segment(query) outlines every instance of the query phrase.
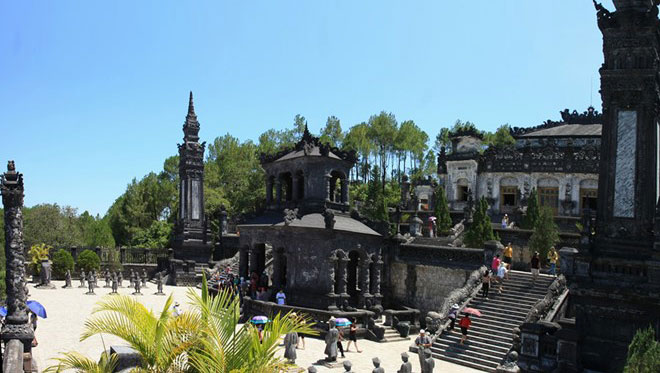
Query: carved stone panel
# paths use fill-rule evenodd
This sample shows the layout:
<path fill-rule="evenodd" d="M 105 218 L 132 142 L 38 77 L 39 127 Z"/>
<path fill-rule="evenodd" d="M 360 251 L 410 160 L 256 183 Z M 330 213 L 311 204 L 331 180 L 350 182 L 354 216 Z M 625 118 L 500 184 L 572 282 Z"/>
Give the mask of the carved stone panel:
<path fill-rule="evenodd" d="M 615 217 L 633 218 L 635 215 L 635 183 L 636 161 L 635 157 L 636 151 L 637 115 L 637 111 L 619 111 L 617 123 L 617 144 L 615 170 L 614 200 L 613 213 Z"/>

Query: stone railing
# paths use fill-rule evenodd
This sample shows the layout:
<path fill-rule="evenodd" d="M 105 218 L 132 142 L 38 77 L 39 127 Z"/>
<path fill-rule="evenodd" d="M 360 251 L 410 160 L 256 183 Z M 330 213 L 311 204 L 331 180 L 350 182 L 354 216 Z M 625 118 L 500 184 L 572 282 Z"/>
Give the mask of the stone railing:
<path fill-rule="evenodd" d="M 4 353 L 2 357 L 2 372 L 9 373 L 23 373 L 24 371 L 23 363 L 24 365 L 23 354 L 24 347 L 22 341 L 15 339 L 13 339 L 8 341 L 5 345 L 4 349 Z"/>
<path fill-rule="evenodd" d="M 355 320 L 358 327 L 357 333 L 358 337 L 366 338 L 374 340 L 378 340 L 376 333 L 369 329 L 373 322 L 375 313 L 367 310 L 349 311 L 345 311 L 337 310 L 333 311 L 308 308 L 289 305 L 279 305 L 272 302 L 255 300 L 248 297 L 243 298 L 242 322 L 247 322 L 254 316 L 261 315 L 272 317 L 278 313 L 282 315 L 292 312 L 309 317 L 315 328 L 322 337 L 329 328 L 329 321 L 331 317 L 338 318 L 346 318 L 350 320 Z"/>
<path fill-rule="evenodd" d="M 436 246 L 417 244 L 402 244 L 398 246 L 397 258 L 402 261 L 410 263 L 415 262 L 446 265 L 450 263 L 457 265 L 468 265 L 481 264 L 483 261 L 483 249 L 466 248 L 462 248 L 446 246 Z"/>

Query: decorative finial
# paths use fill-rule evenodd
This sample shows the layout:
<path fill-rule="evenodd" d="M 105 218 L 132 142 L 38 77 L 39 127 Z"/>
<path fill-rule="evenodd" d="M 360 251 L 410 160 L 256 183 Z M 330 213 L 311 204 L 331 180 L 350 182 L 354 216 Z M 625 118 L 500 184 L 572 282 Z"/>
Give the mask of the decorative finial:
<path fill-rule="evenodd" d="M 189 96 L 189 101 L 188 114 L 191 115 L 195 115 L 193 99 L 193 94 L 191 90 Z"/>

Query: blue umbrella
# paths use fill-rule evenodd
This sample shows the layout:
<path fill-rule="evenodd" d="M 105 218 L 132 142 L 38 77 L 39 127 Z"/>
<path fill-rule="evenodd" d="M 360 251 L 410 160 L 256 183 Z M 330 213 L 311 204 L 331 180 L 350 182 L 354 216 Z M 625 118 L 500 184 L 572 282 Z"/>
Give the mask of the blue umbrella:
<path fill-rule="evenodd" d="M 40 317 L 45 318 L 47 318 L 47 314 L 45 308 L 39 302 L 32 300 L 27 300 L 27 305 L 29 309 Z M 0 316 L 2 317 L 6 317 L 7 315 L 7 310 L 6 306 L 2 306 L 4 307 L 0 307 Z"/>
<path fill-rule="evenodd" d="M 352 322 L 346 318 L 339 318 L 335 319 L 335 325 L 338 326 L 347 326 L 352 324 Z"/>
<path fill-rule="evenodd" d="M 265 324 L 270 321 L 266 316 L 254 316 L 251 320 L 252 323 L 255 324 Z"/>
<path fill-rule="evenodd" d="M 26 302 L 29 309 L 37 315 L 42 318 L 47 318 L 47 314 L 44 306 L 38 302 L 33 300 L 29 300 Z"/>

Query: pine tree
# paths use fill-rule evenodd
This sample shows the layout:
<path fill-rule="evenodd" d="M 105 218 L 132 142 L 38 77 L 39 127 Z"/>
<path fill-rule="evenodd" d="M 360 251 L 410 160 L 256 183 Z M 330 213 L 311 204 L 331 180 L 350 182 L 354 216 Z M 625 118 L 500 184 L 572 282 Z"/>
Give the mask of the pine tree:
<path fill-rule="evenodd" d="M 646 329 L 637 331 L 629 347 L 627 359 L 624 371 L 626 373 L 657 372 L 660 371 L 660 344 L 654 337 L 654 329 L 650 326 Z"/>
<path fill-rule="evenodd" d="M 473 215 L 473 222 L 472 224 L 465 234 L 465 243 L 468 247 L 479 248 L 483 247 L 485 242 L 491 240 L 497 240 L 497 237 L 494 233 L 492 227 L 492 223 L 487 213 L 489 205 L 483 196 L 478 203 L 476 210 Z"/>
<path fill-rule="evenodd" d="M 552 210 L 548 207 L 541 207 L 536 224 L 534 227 L 534 232 L 530 238 L 529 247 L 532 252 L 537 251 L 540 253 L 540 258 L 546 258 L 550 247 L 554 246 L 559 240 L 558 228 L 554 221 Z"/>
<path fill-rule="evenodd" d="M 452 227 L 452 220 L 451 218 L 445 190 L 443 186 L 439 185 L 435 189 L 435 201 L 434 212 L 437 219 L 436 224 L 439 235 L 448 235 L 449 231 Z"/>
<path fill-rule="evenodd" d="M 389 221 L 389 217 L 382 185 L 381 186 L 380 168 L 376 166 L 372 169 L 371 176 L 371 181 L 369 184 L 367 194 L 367 205 L 365 209 L 366 216 L 375 221 Z"/>
<path fill-rule="evenodd" d="M 534 229 L 539 218 L 539 204 L 537 191 L 534 187 L 531 191 L 529 196 L 527 200 L 527 209 L 525 217 L 524 217 L 522 226 L 526 229 Z"/>

